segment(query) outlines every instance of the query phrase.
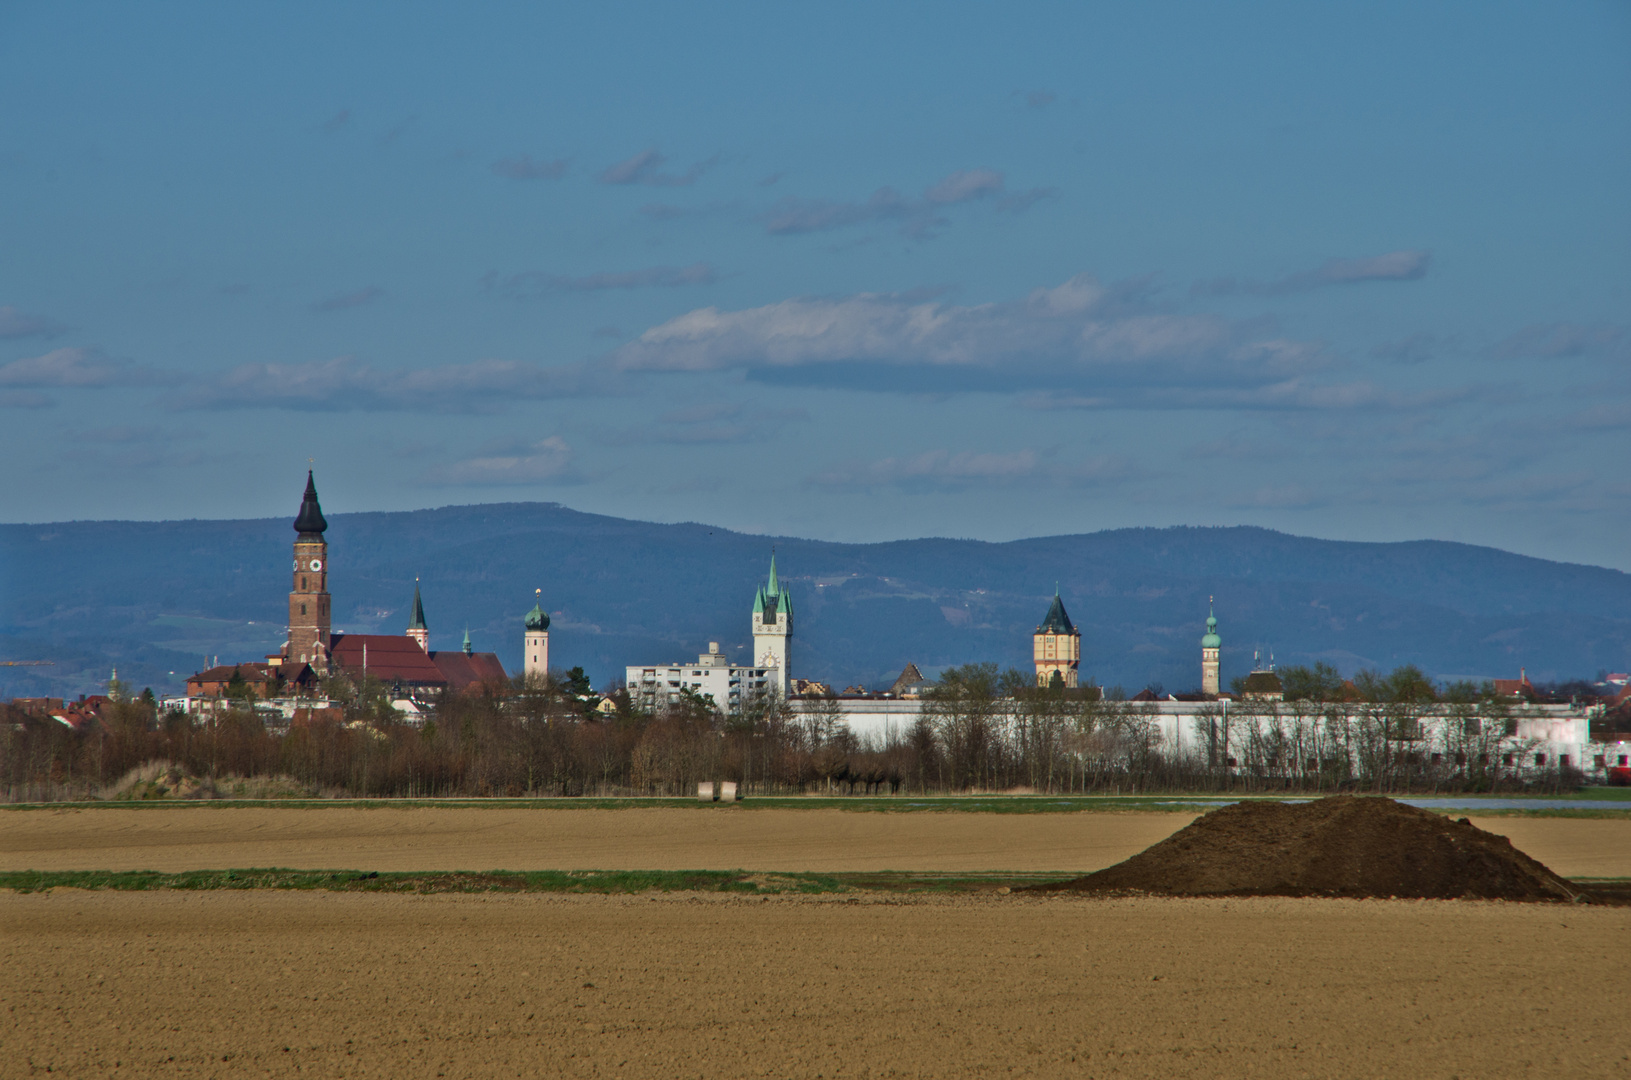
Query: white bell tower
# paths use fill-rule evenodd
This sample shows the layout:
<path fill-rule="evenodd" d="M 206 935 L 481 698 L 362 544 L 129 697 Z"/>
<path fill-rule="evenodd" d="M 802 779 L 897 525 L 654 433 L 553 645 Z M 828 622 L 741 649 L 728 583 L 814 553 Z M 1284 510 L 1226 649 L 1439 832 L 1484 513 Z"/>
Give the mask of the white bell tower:
<path fill-rule="evenodd" d="M 774 552 L 771 561 L 768 584 L 758 590 L 752 612 L 753 666 L 769 668 L 774 666 L 778 670 L 777 689 L 782 698 L 786 698 L 789 680 L 789 642 L 791 637 L 793 612 L 790 596 L 779 587 Z"/>
<path fill-rule="evenodd" d="M 526 615 L 524 622 L 524 641 L 523 674 L 525 678 L 546 676 L 549 669 L 549 615 L 541 608 L 541 588 L 535 591 L 536 598 L 535 607 Z"/>

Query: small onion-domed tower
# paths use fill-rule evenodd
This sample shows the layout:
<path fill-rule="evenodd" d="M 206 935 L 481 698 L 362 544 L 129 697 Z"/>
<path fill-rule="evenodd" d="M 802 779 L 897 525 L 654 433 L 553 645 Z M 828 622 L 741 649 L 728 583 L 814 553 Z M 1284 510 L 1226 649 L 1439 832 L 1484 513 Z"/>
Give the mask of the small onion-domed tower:
<path fill-rule="evenodd" d="M 535 594 L 537 598 L 533 609 L 524 618 L 524 642 L 523 675 L 527 677 L 546 675 L 549 669 L 549 615 L 541 608 L 541 588 Z"/>
<path fill-rule="evenodd" d="M 1201 640 L 1202 654 L 1202 693 L 1215 696 L 1220 693 L 1220 659 L 1221 639 L 1217 632 L 1217 621 L 1213 612 L 1211 598 L 1209 598 L 1209 614 L 1206 622 L 1207 632 Z"/>
<path fill-rule="evenodd" d="M 285 659 L 295 664 L 307 663 L 320 674 L 327 674 L 331 632 L 330 595 L 326 587 L 327 567 L 325 531 L 328 526 L 321 509 L 310 469 L 301 507 L 292 527 L 298 533 L 293 547 L 294 565 L 289 607 L 289 636 L 285 651 Z"/>

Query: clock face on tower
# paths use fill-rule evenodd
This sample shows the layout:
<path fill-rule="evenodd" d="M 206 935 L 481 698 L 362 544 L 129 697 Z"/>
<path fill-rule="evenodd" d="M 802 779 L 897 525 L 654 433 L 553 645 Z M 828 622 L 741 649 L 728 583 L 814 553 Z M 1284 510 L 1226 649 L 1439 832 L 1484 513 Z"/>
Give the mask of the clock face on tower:
<path fill-rule="evenodd" d="M 293 565 L 294 570 L 297 571 L 300 569 L 300 563 L 298 559 L 295 559 Z"/>
<path fill-rule="evenodd" d="M 322 568 L 322 561 L 318 559 L 312 559 L 309 565 L 309 569 L 313 572 L 319 572 Z"/>

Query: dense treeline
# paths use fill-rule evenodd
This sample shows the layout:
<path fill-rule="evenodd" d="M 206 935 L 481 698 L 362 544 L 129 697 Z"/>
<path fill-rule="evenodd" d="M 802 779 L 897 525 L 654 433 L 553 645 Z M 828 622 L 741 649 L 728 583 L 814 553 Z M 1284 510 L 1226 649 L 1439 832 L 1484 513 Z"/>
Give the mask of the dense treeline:
<path fill-rule="evenodd" d="M 690 695 L 652 715 L 632 709 L 626 694 L 614 694 L 615 712 L 598 713 L 581 674 L 440 696 L 417 727 L 402 721 L 379 684 L 333 681 L 325 688 L 338 707 L 270 730 L 243 695 L 207 719 L 159 713 L 150 695 L 109 705 L 98 724 L 84 733 L 11 709 L 0 738 L 0 794 L 12 801 L 158 794 L 154 786 L 130 782 L 141 767 L 163 761 L 176 774 L 210 781 L 199 793 L 262 790 L 218 783 L 226 778 L 287 778 L 283 792 L 363 796 L 686 795 L 702 780 L 736 780 L 747 793 L 877 793 L 1024 790 L 1064 794 L 1234 790 L 1375 791 L 1485 790 L 1578 784 L 1578 772 L 1556 768 L 1537 775 L 1513 746 L 1509 704 L 1466 687 L 1439 689 L 1413 668 L 1344 682 L 1319 671 L 1285 680 L 1294 700 L 1211 702 L 1182 722 L 1121 695 L 1034 687 L 1027 675 L 986 664 L 949 669 L 927 696 L 918 722 L 877 742 L 860 741 L 844 724 L 838 701 L 770 702 L 724 717 L 705 699 Z"/>

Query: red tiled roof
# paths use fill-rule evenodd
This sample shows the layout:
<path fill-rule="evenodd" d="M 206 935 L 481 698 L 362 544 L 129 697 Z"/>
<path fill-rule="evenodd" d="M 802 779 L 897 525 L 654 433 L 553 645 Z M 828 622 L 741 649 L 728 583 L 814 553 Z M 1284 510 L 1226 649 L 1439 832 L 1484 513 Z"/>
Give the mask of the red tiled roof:
<path fill-rule="evenodd" d="M 476 653 L 466 654 L 461 651 L 432 651 L 428 656 L 442 674 L 446 682 L 452 689 L 461 691 L 476 684 L 486 682 L 507 682 L 508 677 L 495 653 Z"/>
<path fill-rule="evenodd" d="M 337 634 L 331 638 L 331 655 L 336 665 L 353 672 L 369 674 L 384 682 L 398 682 L 420 686 L 442 686 L 447 684 L 447 678 L 416 641 L 403 635 L 387 635 Z"/>

